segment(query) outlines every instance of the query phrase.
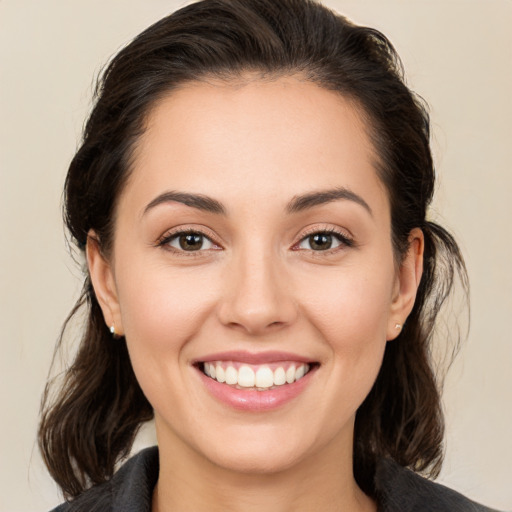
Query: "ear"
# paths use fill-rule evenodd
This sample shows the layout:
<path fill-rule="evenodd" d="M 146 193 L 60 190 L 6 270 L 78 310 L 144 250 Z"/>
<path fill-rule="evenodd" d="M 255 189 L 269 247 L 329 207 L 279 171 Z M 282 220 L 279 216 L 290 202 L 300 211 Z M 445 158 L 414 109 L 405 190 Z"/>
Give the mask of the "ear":
<path fill-rule="evenodd" d="M 116 286 L 112 265 L 105 257 L 102 253 L 96 233 L 91 230 L 88 234 L 86 248 L 86 256 L 89 273 L 96 297 L 102 310 L 106 324 L 109 328 L 114 327 L 114 336 L 120 336 L 124 335 Z"/>
<path fill-rule="evenodd" d="M 414 228 L 409 235 L 408 241 L 409 245 L 408 250 L 397 272 L 396 280 L 388 323 L 387 336 L 388 341 L 395 339 L 400 333 L 403 325 L 413 308 L 417 292 L 422 275 L 423 269 L 424 237 L 423 232 L 418 228 Z"/>

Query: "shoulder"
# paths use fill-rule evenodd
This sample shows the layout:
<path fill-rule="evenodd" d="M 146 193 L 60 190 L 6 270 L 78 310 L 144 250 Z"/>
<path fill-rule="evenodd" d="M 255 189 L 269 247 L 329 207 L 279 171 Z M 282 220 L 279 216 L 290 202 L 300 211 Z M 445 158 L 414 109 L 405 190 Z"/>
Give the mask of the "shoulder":
<path fill-rule="evenodd" d="M 382 512 L 429 512 L 433 511 L 440 512 L 498 512 L 474 502 L 453 490 L 437 483 L 430 481 L 390 460 L 383 460 L 378 463 L 375 480 L 375 485 L 381 501 Z"/>
<path fill-rule="evenodd" d="M 157 480 L 159 468 L 157 447 L 153 447 L 143 450 L 128 460 L 115 474 L 112 479 L 102 484 L 92 487 L 76 498 L 69 502 L 63 503 L 50 512 L 150 512 L 152 492 Z"/>

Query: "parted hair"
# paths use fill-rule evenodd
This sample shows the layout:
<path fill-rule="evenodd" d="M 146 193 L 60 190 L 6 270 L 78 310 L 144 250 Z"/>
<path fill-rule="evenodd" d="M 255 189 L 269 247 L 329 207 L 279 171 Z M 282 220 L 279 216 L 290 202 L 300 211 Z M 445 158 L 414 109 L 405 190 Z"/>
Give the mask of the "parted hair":
<path fill-rule="evenodd" d="M 377 461 L 385 457 L 429 476 L 437 476 L 443 457 L 443 416 L 440 401 L 440 388 L 430 356 L 436 318 L 457 277 L 467 284 L 464 262 L 455 241 L 445 229 L 427 219 L 427 210 L 434 194 L 435 174 L 430 147 L 429 118 L 424 102 L 406 86 L 401 62 L 388 38 L 375 29 L 358 26 L 313 0 L 204 0 L 185 7 L 153 24 L 125 47 L 108 64 L 97 83 L 92 111 L 85 125 L 82 141 L 69 167 L 65 185 L 64 216 L 71 240 L 81 252 L 86 248 L 88 231 L 95 230 L 103 255 L 109 256 L 112 244 L 116 205 L 130 172 L 133 149 L 144 128 L 148 113 L 159 99 L 190 82 L 212 79 L 234 80 L 249 72 L 272 78 L 296 75 L 351 100 L 361 111 L 377 153 L 376 172 L 387 190 L 391 211 L 392 244 L 398 266 L 408 247 L 408 236 L 413 228 L 421 227 L 425 238 L 424 269 L 415 304 L 398 338 L 387 344 L 383 363 L 372 390 L 356 413 L 354 444 L 354 477 L 368 495 L 374 495 L 373 478 Z M 49 380 L 44 393 L 38 443 L 49 471 L 68 498 L 111 478 L 118 462 L 129 454 L 135 435 L 142 424 L 153 418 L 153 411 L 134 376 L 124 339 L 113 342 L 86 270 L 82 294 L 65 323 L 55 351 L 61 350 L 69 321 L 85 311 L 85 323 L 76 355 L 59 379 Z"/>

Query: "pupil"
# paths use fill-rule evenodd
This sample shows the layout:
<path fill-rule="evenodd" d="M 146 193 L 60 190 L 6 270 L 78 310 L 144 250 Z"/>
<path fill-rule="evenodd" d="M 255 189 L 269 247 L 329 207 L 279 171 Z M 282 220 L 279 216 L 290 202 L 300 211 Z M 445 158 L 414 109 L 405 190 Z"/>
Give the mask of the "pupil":
<path fill-rule="evenodd" d="M 332 236 L 328 234 L 323 233 L 318 233 L 310 236 L 310 245 L 312 249 L 317 250 L 326 250 L 330 248 L 332 244 Z"/>
<path fill-rule="evenodd" d="M 179 240 L 180 246 L 183 250 L 190 251 L 197 250 L 201 248 L 202 244 L 202 235 L 198 234 L 192 234 L 187 234 L 180 236 Z"/>

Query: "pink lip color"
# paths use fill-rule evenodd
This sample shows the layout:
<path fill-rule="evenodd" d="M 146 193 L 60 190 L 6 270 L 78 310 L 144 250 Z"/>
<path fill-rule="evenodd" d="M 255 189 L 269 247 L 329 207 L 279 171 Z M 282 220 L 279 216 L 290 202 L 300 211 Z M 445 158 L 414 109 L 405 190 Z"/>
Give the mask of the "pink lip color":
<path fill-rule="evenodd" d="M 264 391 L 260 391 L 253 389 L 238 389 L 228 385 L 220 383 L 204 374 L 198 367 L 197 370 L 203 383 L 207 389 L 216 399 L 229 406 L 235 409 L 250 412 L 264 412 L 276 409 L 288 403 L 299 395 L 306 387 L 310 381 L 312 373 L 317 369 L 315 367 L 303 377 L 291 384 L 286 384 Z M 295 357 L 290 360 L 297 360 Z M 287 359 L 286 357 L 279 360 Z"/>
<path fill-rule="evenodd" d="M 310 363 L 312 360 L 289 352 L 270 351 L 259 353 L 253 353 L 245 351 L 227 351 L 208 355 L 197 360 L 193 363 L 217 361 L 237 361 L 243 363 L 256 365 L 259 364 L 266 364 L 285 361 L 305 363 Z"/>

